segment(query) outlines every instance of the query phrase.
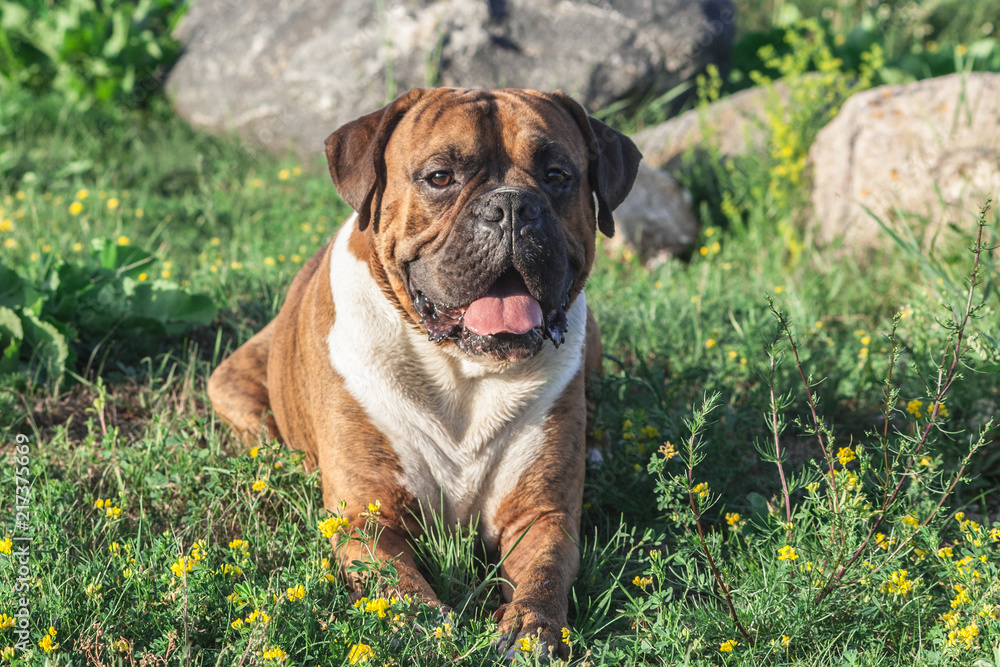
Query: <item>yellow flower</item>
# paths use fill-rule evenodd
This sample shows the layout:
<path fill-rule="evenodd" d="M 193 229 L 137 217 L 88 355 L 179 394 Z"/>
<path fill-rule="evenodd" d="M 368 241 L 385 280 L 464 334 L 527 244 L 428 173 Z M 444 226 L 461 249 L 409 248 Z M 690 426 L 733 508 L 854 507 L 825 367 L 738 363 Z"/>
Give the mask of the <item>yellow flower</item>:
<path fill-rule="evenodd" d="M 529 652 L 535 649 L 538 644 L 538 637 L 528 637 L 517 639 L 517 649 L 524 652 Z"/>
<path fill-rule="evenodd" d="M 305 587 L 301 584 L 295 587 L 291 587 L 286 590 L 286 594 L 289 600 L 293 601 L 301 599 L 305 596 L 306 592 Z"/>
<path fill-rule="evenodd" d="M 848 447 L 843 447 L 838 450 L 837 457 L 841 464 L 842 465 L 846 465 L 857 458 L 852 448 Z"/>
<path fill-rule="evenodd" d="M 51 652 L 59 647 L 59 643 L 53 643 L 53 640 L 57 634 L 55 628 L 50 626 L 48 633 L 43 638 L 39 643 L 39 646 L 47 653 Z"/>
<path fill-rule="evenodd" d="M 75 216 L 80 214 L 83 210 L 83 204 L 78 201 L 74 201 L 69 207 L 69 213 Z"/>
<path fill-rule="evenodd" d="M 80 252 L 84 249 L 82 248 L 84 247 L 82 243 L 77 242 L 73 244 L 72 248 L 74 252 Z"/>
<path fill-rule="evenodd" d="M 0 552 L 10 554 L 12 551 L 13 542 L 10 536 L 5 536 L 3 540 L 0 540 Z"/>
<path fill-rule="evenodd" d="M 238 618 L 231 622 L 231 628 L 238 630 L 244 626 L 244 622 L 242 618 Z"/>
<path fill-rule="evenodd" d="M 118 208 L 120 203 L 119 199 L 113 197 L 107 200 L 106 205 L 108 209 L 113 211 Z"/>
<path fill-rule="evenodd" d="M 781 638 L 781 644 L 783 648 L 788 648 L 790 644 L 791 639 L 790 636 L 786 635 L 782 635 Z"/>
<path fill-rule="evenodd" d="M 794 560 L 799 557 L 793 546 L 787 545 L 779 549 L 779 560 Z"/>
<path fill-rule="evenodd" d="M 567 627 L 563 627 L 561 631 L 562 637 L 562 641 L 569 646 L 571 646 L 571 640 L 570 631 Z"/>
<path fill-rule="evenodd" d="M 919 520 L 911 515 L 907 515 L 900 520 L 906 525 L 912 529 L 916 530 L 920 524 Z"/>
<path fill-rule="evenodd" d="M 293 254 L 290 259 L 293 263 L 298 264 L 302 262 L 302 258 L 301 255 L 297 254 Z"/>
<path fill-rule="evenodd" d="M 13 627 L 15 623 L 15 619 L 5 614 L 0 614 L 0 630 L 4 630 Z"/>
<path fill-rule="evenodd" d="M 117 239 L 117 244 L 120 246 L 126 246 L 130 245 L 130 238 L 124 235 L 120 235 Z"/>
<path fill-rule="evenodd" d="M 776 293 L 780 293 L 784 292 L 785 288 L 783 285 L 778 285 L 774 287 L 775 294 Z"/>
<path fill-rule="evenodd" d="M 705 343 L 705 347 L 709 349 L 713 348 L 716 344 L 716 340 L 713 338 L 709 338 Z"/>
<path fill-rule="evenodd" d="M 263 611 L 258 610 L 254 610 L 251 614 L 246 617 L 245 621 L 247 624 L 251 624 L 255 622 L 259 622 L 260 624 L 265 625 L 269 623 L 271 617 Z"/>
<path fill-rule="evenodd" d="M 664 459 L 669 460 L 678 455 L 678 453 L 674 446 L 670 442 L 666 442 L 660 447 L 659 452 L 666 458 Z"/>
<path fill-rule="evenodd" d="M 732 652 L 739 643 L 733 639 L 722 642 L 719 648 L 720 652 Z"/>
<path fill-rule="evenodd" d="M 95 595 L 99 595 L 102 589 L 102 585 L 93 583 L 86 586 L 84 592 L 87 597 L 94 597 Z"/>
<path fill-rule="evenodd" d="M 698 484 L 692 489 L 692 493 L 697 494 L 701 499 L 705 499 L 709 496 L 710 492 L 709 485 L 705 482 L 703 482 Z"/>
<path fill-rule="evenodd" d="M 346 532 L 343 530 L 351 524 L 347 519 L 337 516 L 332 516 L 319 523 L 318 527 L 325 538 L 332 538 L 337 532 Z"/>
<path fill-rule="evenodd" d="M 11 661 L 15 655 L 13 646 L 6 646 L 0 653 L 0 659 Z"/>
<path fill-rule="evenodd" d="M 130 650 L 130 645 L 126 639 L 120 637 L 112 643 L 112 648 L 120 653 L 124 653 Z"/>
<path fill-rule="evenodd" d="M 370 659 L 375 657 L 375 653 L 368 644 L 358 643 L 351 647 L 348 657 L 350 664 L 356 664 L 360 662 L 366 662 Z"/>
<path fill-rule="evenodd" d="M 924 402 L 918 399 L 914 399 L 909 401 L 907 405 L 906 411 L 911 414 L 914 418 L 919 419 L 921 418 L 921 410 Z"/>
<path fill-rule="evenodd" d="M 253 178 L 249 183 L 252 188 L 257 189 L 261 187 L 262 183 L 261 179 L 257 178 Z"/>
<path fill-rule="evenodd" d="M 728 525 L 733 526 L 737 525 L 741 517 L 739 513 L 725 513 L 725 519 Z"/>
<path fill-rule="evenodd" d="M 242 262 L 236 261 L 235 260 L 231 262 L 230 267 L 233 270 L 242 270 L 243 266 Z"/>
<path fill-rule="evenodd" d="M 266 479 L 256 479 L 252 485 L 252 490 L 258 492 L 262 492 L 267 489 L 268 485 Z"/>
<path fill-rule="evenodd" d="M 908 571 L 904 569 L 900 569 L 891 573 L 890 578 L 881 587 L 881 592 L 904 597 L 913 591 L 914 586 L 914 582 L 908 578 Z"/>
<path fill-rule="evenodd" d="M 14 249 L 18 247 L 18 241 L 12 238 L 9 238 L 4 241 L 4 247 L 8 249 Z"/>
<path fill-rule="evenodd" d="M 270 661 L 282 663 L 286 661 L 288 656 L 280 647 L 272 647 L 265 650 L 262 654 L 262 658 L 266 661 Z"/>
<path fill-rule="evenodd" d="M 0 232 L 6 233 L 13 231 L 14 227 L 12 222 L 9 218 L 7 219 L 0 220 Z"/>
<path fill-rule="evenodd" d="M 89 191 L 86 189 L 79 189 L 75 196 L 77 200 L 82 200 L 86 199 L 89 195 Z"/>
<path fill-rule="evenodd" d="M 635 585 L 640 587 L 644 589 L 649 585 L 653 583 L 652 577 L 643 577 L 639 575 L 636 575 L 632 582 L 634 586 Z"/>
<path fill-rule="evenodd" d="M 283 169 L 278 172 L 278 176 L 279 180 L 287 180 L 290 176 L 291 175 L 290 170 L 286 169 Z"/>
<path fill-rule="evenodd" d="M 950 604 L 953 609 L 964 604 L 970 603 L 971 599 L 968 593 L 968 589 L 961 584 L 955 584 L 954 588 L 957 594 Z"/>
<path fill-rule="evenodd" d="M 265 266 L 271 267 L 275 266 L 276 263 L 273 257 L 268 256 L 263 259 Z"/>
<path fill-rule="evenodd" d="M 380 500 L 375 500 L 375 503 L 368 503 L 368 510 L 369 514 L 376 515 L 380 514 L 380 509 L 381 505 Z"/>
<path fill-rule="evenodd" d="M 951 547 L 942 547 L 937 552 L 938 557 L 943 558 L 953 558 L 953 553 Z"/>

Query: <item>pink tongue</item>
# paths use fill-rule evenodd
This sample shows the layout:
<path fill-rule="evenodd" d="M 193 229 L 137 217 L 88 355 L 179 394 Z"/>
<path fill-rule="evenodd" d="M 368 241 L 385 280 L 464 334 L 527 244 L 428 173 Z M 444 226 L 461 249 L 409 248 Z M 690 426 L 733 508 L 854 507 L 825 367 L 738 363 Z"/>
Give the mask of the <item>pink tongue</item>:
<path fill-rule="evenodd" d="M 464 317 L 465 327 L 479 335 L 489 335 L 501 333 L 524 334 L 542 324 L 542 312 L 539 303 L 531 296 L 519 275 L 512 270 L 500 278 L 490 289 L 486 295 L 472 302 L 466 310 Z"/>

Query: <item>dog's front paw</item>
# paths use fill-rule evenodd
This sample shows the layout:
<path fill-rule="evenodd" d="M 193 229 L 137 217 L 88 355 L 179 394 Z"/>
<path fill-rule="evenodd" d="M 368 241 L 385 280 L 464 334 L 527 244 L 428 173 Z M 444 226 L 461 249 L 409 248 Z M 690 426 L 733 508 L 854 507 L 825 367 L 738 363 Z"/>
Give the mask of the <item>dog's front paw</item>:
<path fill-rule="evenodd" d="M 531 605 L 522 603 L 511 603 L 502 608 L 502 618 L 499 625 L 500 635 L 495 645 L 507 661 L 513 661 L 519 652 L 533 653 L 540 656 L 543 662 L 547 662 L 550 657 L 568 658 L 568 645 L 562 640 L 564 623 L 553 621 L 543 613 Z"/>

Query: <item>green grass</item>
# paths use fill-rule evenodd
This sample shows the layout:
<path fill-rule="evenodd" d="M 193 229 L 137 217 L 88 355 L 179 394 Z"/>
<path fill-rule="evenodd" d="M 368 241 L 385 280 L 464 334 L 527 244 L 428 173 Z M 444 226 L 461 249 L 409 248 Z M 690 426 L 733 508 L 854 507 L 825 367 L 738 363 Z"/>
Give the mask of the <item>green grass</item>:
<path fill-rule="evenodd" d="M 581 569 L 570 598 L 574 665 L 826 665 L 995 664 L 1000 638 L 995 603 L 1000 597 L 1000 523 L 998 431 L 986 421 L 1000 411 L 995 350 L 984 337 L 960 356 L 954 384 L 939 392 L 938 368 L 950 369 L 955 331 L 997 337 L 996 254 L 982 253 L 973 317 L 963 324 L 976 220 L 942 240 L 932 257 L 900 244 L 859 259 L 811 246 L 795 199 L 776 202 L 765 196 L 774 163 L 758 160 L 691 176 L 705 224 L 694 258 L 648 270 L 629 256 L 601 252 L 587 294 L 601 325 L 607 354 L 595 428 L 606 443 L 603 465 L 587 471 Z M 217 320 L 186 335 L 159 338 L 145 357 L 110 340 L 81 358 L 63 386 L 26 365 L 1 381 L 0 538 L 16 535 L 17 435 L 27 437 L 32 539 L 28 590 L 33 654 L 12 664 L 193 665 L 280 664 L 278 647 L 294 665 L 349 665 L 353 647 L 368 645 L 375 665 L 495 664 L 493 613 L 501 603 L 494 573 L 467 529 L 451 530 L 432 517 L 418 552 L 429 579 L 456 611 L 446 618 L 414 601 L 397 601 L 379 613 L 377 581 L 392 580 L 392 564 L 374 565 L 369 603 L 355 606 L 339 574 L 323 564 L 332 554 L 317 525 L 325 518 L 317 476 L 303 473 L 300 455 L 265 443 L 255 452 L 246 452 L 209 408 L 203 387 L 212 367 L 273 317 L 298 266 L 328 239 L 347 214 L 320 162 L 302 164 L 194 133 L 157 101 L 144 111 L 65 111 L 59 99 L 12 95 L 0 102 L 0 220 L 4 262 L 36 280 L 57 260 L 87 263 L 90 240 L 121 238 L 154 254 L 146 279 L 166 278 L 210 296 L 222 307 Z M 19 562 L 0 553 L 0 614 L 16 615 Z M 47 653 L 38 645 L 51 625 L 59 648 Z M 10 628 L 0 630 L 0 650 L 17 642 Z M 983 233 L 996 243 L 993 212 Z M 948 414 L 928 415 L 938 398 Z M 776 457 L 790 489 L 783 492 Z"/>

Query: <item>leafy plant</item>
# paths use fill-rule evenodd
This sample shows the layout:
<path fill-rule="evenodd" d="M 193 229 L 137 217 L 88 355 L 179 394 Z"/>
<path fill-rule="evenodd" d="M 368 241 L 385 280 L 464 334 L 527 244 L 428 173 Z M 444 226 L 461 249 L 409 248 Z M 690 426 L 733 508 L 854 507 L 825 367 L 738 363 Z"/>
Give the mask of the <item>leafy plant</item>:
<path fill-rule="evenodd" d="M 115 341 L 119 359 L 154 349 L 157 338 L 181 334 L 196 326 L 209 324 L 216 316 L 218 308 L 209 296 L 190 293 L 173 282 L 163 279 L 149 280 L 147 276 L 156 259 L 148 252 L 132 244 L 123 236 L 116 240 L 98 239 L 91 240 L 90 263 L 55 261 L 44 270 L 40 281 L 31 281 L 0 262 L 0 375 L 30 369 L 41 371 L 50 381 L 57 382 L 66 371 L 73 368 L 78 357 L 92 355 L 105 341 Z"/>
<path fill-rule="evenodd" d="M 135 2 L 120 0 L 68 0 L 57 2 L 49 0 L 27 0 L 20 2 L 0 1 L 0 92 L 22 86 L 38 93 L 51 88 L 61 91 L 71 103 L 84 107 L 117 100 L 134 107 L 143 105 L 149 93 L 159 87 L 166 68 L 176 59 L 180 48 L 170 34 L 186 10 L 186 0 L 142 0 Z"/>

